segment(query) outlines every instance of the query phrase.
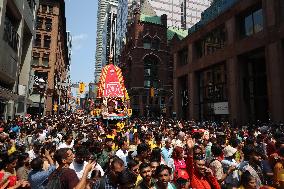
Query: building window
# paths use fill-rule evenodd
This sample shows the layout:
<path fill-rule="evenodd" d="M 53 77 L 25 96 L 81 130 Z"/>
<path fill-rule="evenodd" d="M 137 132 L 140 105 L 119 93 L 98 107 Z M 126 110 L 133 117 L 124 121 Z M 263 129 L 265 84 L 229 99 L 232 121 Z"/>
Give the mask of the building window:
<path fill-rule="evenodd" d="M 244 36 L 250 36 L 263 30 L 263 13 L 262 9 L 258 9 L 258 10 L 251 12 L 247 15 L 244 18 L 241 23 L 242 23 L 243 32 L 242 32 Z"/>
<path fill-rule="evenodd" d="M 142 96 L 142 102 L 143 104 L 147 104 L 147 96 Z"/>
<path fill-rule="evenodd" d="M 47 13 L 52 14 L 53 14 L 53 7 L 50 5 L 48 5 L 47 8 Z"/>
<path fill-rule="evenodd" d="M 44 36 L 44 47 L 46 48 L 50 48 L 51 38 L 50 36 Z"/>
<path fill-rule="evenodd" d="M 39 64 L 40 53 L 38 53 L 34 52 L 33 54 L 32 65 L 36 66 L 40 65 Z"/>
<path fill-rule="evenodd" d="M 139 104 L 139 96 L 133 96 L 131 99 L 131 104 L 135 106 L 138 106 Z"/>
<path fill-rule="evenodd" d="M 212 31 L 196 43 L 196 53 L 198 58 L 215 53 L 218 50 L 224 48 L 226 40 L 226 31 L 224 26 L 222 26 Z"/>
<path fill-rule="evenodd" d="M 186 29 L 186 15 L 187 17 L 186 11 L 187 7 L 186 2 L 187 1 L 182 2 L 180 6 L 181 10 L 181 27 L 184 29 Z"/>
<path fill-rule="evenodd" d="M 52 19 L 47 18 L 45 22 L 45 30 L 47 31 L 51 31 L 52 29 Z"/>
<path fill-rule="evenodd" d="M 42 29 L 43 22 L 43 18 L 39 17 L 37 17 L 36 24 L 36 29 L 39 29 L 37 30 Z"/>
<path fill-rule="evenodd" d="M 160 39 L 156 37 L 156 38 L 153 39 L 152 44 L 152 49 L 158 50 L 160 47 Z"/>
<path fill-rule="evenodd" d="M 208 120 L 212 119 L 216 112 L 214 112 L 214 104 L 217 103 L 224 102 L 228 102 L 227 91 L 227 83 L 226 68 L 225 64 L 220 64 L 222 65 L 217 65 L 209 69 L 200 72 L 199 77 L 199 85 L 200 101 L 201 117 Z"/>
<path fill-rule="evenodd" d="M 143 48 L 146 49 L 150 49 L 151 47 L 151 38 L 149 36 L 145 36 L 147 37 L 144 37 L 143 42 Z"/>
<path fill-rule="evenodd" d="M 145 68 L 144 71 L 144 76 L 147 77 L 151 76 L 151 72 L 150 74 L 151 70 L 150 68 Z"/>
<path fill-rule="evenodd" d="M 37 34 L 34 42 L 34 46 L 37 47 L 41 47 L 41 35 L 39 34 Z"/>
<path fill-rule="evenodd" d="M 188 64 L 188 48 L 184 48 L 186 49 L 183 49 L 180 51 L 178 53 L 179 64 L 181 65 L 185 65 Z"/>
<path fill-rule="evenodd" d="M 43 13 L 47 13 L 47 5 L 41 5 L 41 12 Z"/>
<path fill-rule="evenodd" d="M 284 1 L 282 0 L 280 0 L 280 12 L 279 10 L 280 14 L 280 19 L 283 23 L 284 21 Z"/>
<path fill-rule="evenodd" d="M 17 32 L 17 30 L 16 23 L 11 20 L 13 19 L 10 19 L 6 14 L 4 24 L 4 39 L 9 45 L 11 47 L 16 51 L 18 50 L 19 36 Z"/>
<path fill-rule="evenodd" d="M 151 86 L 151 81 L 149 80 L 145 80 L 144 83 L 144 87 L 146 88 L 150 88 Z"/>
<path fill-rule="evenodd" d="M 152 87 L 157 88 L 159 87 L 158 76 L 158 63 L 159 61 L 157 57 L 149 55 L 144 58 L 144 87 L 148 88 Z"/>
<path fill-rule="evenodd" d="M 49 65 L 49 54 L 44 53 L 46 54 L 43 55 L 42 62 L 42 66 L 48 67 Z"/>

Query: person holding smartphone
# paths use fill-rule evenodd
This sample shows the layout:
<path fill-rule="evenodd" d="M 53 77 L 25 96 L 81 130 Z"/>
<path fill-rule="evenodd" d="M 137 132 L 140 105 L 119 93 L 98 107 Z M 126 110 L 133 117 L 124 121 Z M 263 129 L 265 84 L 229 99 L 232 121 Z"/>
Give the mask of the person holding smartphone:
<path fill-rule="evenodd" d="M 75 156 L 74 161 L 70 164 L 69 168 L 74 170 L 76 173 L 79 179 L 81 179 L 83 175 L 84 171 L 85 168 L 88 163 L 89 160 L 93 161 L 97 161 L 96 160 L 93 155 L 92 157 L 89 152 L 85 147 L 81 146 L 77 148 L 75 152 Z M 104 174 L 104 172 L 101 166 L 96 162 L 89 174 L 88 177 L 89 179 L 92 171 L 95 170 L 99 170 L 102 177 Z"/>

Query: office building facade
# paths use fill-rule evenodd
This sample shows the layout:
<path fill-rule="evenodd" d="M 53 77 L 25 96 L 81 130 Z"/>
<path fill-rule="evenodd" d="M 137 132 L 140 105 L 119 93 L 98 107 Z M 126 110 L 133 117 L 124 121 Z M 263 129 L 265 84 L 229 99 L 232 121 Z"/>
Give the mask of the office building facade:
<path fill-rule="evenodd" d="M 283 98 L 284 92 L 283 64 L 284 44 L 284 0 L 235 0 L 228 9 L 223 11 L 216 18 L 216 13 L 212 14 L 215 18 L 205 24 L 186 38 L 180 43 L 173 46 L 174 58 L 174 110 L 179 118 L 190 120 L 195 120 L 230 121 L 235 125 L 241 125 L 260 121 L 267 122 L 272 121 L 277 122 L 284 121 L 284 102 Z M 228 0 L 230 4 L 232 1 Z M 220 3 L 221 6 L 225 5 Z"/>
<path fill-rule="evenodd" d="M 37 1 L 31 0 L 1 0 L 0 3 L 0 119 L 4 119 L 6 120 L 14 117 L 14 115 L 25 115 L 27 105 L 31 103 L 28 99 L 29 95 L 29 89 L 31 72 L 30 68 L 31 60 L 32 43 L 34 36 L 34 28 L 35 12 Z"/>

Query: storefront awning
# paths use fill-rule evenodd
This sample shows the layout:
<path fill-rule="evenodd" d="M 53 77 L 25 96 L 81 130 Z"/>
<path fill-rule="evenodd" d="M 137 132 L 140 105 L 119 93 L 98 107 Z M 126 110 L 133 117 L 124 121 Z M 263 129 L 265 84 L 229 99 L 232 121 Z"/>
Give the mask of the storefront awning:
<path fill-rule="evenodd" d="M 14 101 L 18 100 L 18 95 L 13 93 L 14 92 L 10 90 L 2 87 L 0 85 L 0 99 L 7 101 L 11 100 L 15 100 Z"/>
<path fill-rule="evenodd" d="M 7 89 L 0 86 L 0 100 L 7 101 L 11 100 L 17 102 L 26 102 L 28 104 L 32 104 L 33 102 L 33 101 L 29 99 L 24 96 L 15 94 L 14 92 L 13 94 L 13 91 Z"/>

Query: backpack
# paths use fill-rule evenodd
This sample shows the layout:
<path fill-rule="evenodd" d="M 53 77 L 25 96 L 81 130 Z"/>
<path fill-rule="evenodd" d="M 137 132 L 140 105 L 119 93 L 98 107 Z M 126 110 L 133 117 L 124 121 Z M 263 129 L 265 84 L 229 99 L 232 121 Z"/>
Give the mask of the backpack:
<path fill-rule="evenodd" d="M 62 189 L 60 178 L 63 173 L 63 171 L 62 170 L 58 171 L 57 170 L 55 171 L 54 172 L 48 180 L 48 185 L 47 183 L 46 189 Z"/>

